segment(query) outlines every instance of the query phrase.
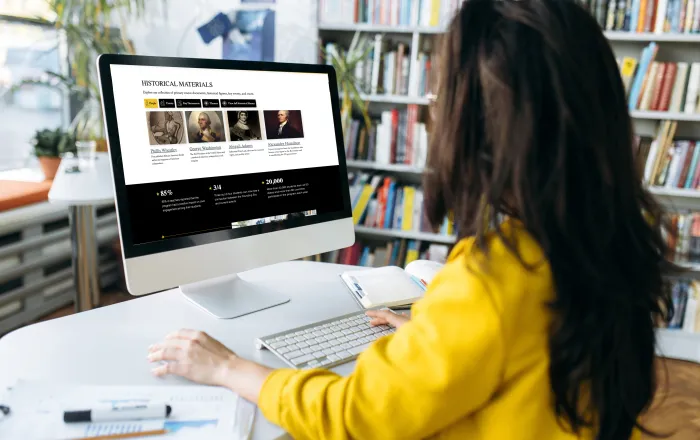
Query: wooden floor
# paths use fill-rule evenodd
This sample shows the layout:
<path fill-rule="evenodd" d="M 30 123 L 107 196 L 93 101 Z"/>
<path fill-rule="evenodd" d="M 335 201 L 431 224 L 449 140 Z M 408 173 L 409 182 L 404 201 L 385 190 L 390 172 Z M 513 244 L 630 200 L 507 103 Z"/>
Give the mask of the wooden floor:
<path fill-rule="evenodd" d="M 660 359 L 660 386 L 654 403 L 648 415 L 643 418 L 646 427 L 659 434 L 666 433 L 671 435 L 665 439 L 672 440 L 700 440 L 700 364 L 664 359 Z M 102 305 L 108 305 L 130 299 L 130 296 L 119 291 L 115 290 L 102 293 Z M 74 309 L 70 306 L 53 313 L 41 320 L 52 319 L 72 314 Z M 668 381 L 665 380 L 664 365 L 668 374 Z M 650 440 L 655 438 L 650 436 L 645 436 L 644 440 Z"/>

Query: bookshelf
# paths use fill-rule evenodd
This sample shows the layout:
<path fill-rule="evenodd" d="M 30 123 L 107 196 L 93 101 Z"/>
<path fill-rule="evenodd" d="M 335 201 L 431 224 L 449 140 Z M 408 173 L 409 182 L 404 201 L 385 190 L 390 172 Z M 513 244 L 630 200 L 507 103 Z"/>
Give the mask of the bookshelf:
<path fill-rule="evenodd" d="M 700 62 L 700 33 L 668 33 L 615 31 L 609 30 L 604 32 L 617 57 L 631 56 L 639 59 L 643 47 L 655 41 L 659 46 L 659 62 Z M 354 33 L 382 34 L 410 45 L 410 72 L 416 68 L 415 58 L 420 48 L 444 31 L 444 26 L 405 26 L 347 23 L 330 23 L 321 19 L 318 26 L 320 40 L 350 41 Z M 633 120 L 635 132 L 641 136 L 654 136 L 664 121 L 678 121 L 677 139 L 700 139 L 700 113 L 634 110 L 629 114 Z M 687 333 L 679 330 L 659 329 L 658 334 L 658 354 L 665 357 L 686 360 L 700 363 L 700 333 Z M 700 190 L 659 187 L 649 187 L 650 191 L 668 211 L 700 211 Z M 354 171 L 365 171 L 390 175 L 411 183 L 419 182 L 424 169 L 419 166 L 400 164 L 385 164 L 362 160 L 347 160 L 348 169 Z M 454 237 L 427 233 L 379 229 L 356 226 L 357 237 L 367 237 L 379 240 L 408 239 L 449 245 L 454 242 Z M 429 100 L 423 96 L 368 94 L 361 96 L 369 105 L 370 112 L 384 110 L 388 108 L 404 108 L 409 105 L 428 106 Z M 700 279 L 700 264 L 684 264 L 688 271 L 682 278 Z M 440 23 L 447 22 L 441 18 Z"/>

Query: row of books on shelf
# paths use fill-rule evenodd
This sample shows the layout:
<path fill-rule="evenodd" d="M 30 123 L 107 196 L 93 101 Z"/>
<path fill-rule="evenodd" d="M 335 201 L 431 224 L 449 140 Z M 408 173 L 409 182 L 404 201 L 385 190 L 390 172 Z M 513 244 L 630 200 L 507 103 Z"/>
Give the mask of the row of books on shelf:
<path fill-rule="evenodd" d="M 369 44 L 370 48 L 368 56 L 364 59 L 359 60 L 355 66 L 354 74 L 358 90 L 364 93 L 375 95 L 424 96 L 430 93 L 431 87 L 431 76 L 433 72 L 430 51 L 427 44 L 425 50 L 419 51 L 412 67 L 410 45 L 403 42 L 396 42 L 382 35 L 377 34 Z M 329 42 L 325 44 L 325 64 L 331 64 L 331 59 L 340 52 L 336 43 Z"/>
<path fill-rule="evenodd" d="M 668 258 L 682 265 L 694 265 L 700 262 L 700 213 L 696 212 L 686 212 L 684 213 L 667 214 L 669 230 L 665 232 L 666 243 L 671 253 Z"/>
<path fill-rule="evenodd" d="M 319 12 L 321 23 L 333 23 L 352 24 L 357 23 L 378 25 L 436 27 L 442 23 L 446 23 L 457 11 L 463 0 L 321 0 L 319 6 Z"/>
<path fill-rule="evenodd" d="M 621 74 L 628 96 L 629 111 L 638 110 L 680 112 L 690 114 L 700 113 L 699 95 L 700 91 L 700 62 L 689 63 L 683 62 L 666 62 L 656 61 L 658 45 L 652 42 L 643 50 L 639 60 L 632 57 L 626 57 L 618 60 Z"/>
<path fill-rule="evenodd" d="M 700 282 L 693 280 L 673 280 L 665 283 L 664 287 L 671 296 L 673 305 L 673 316 L 669 323 L 662 323 L 662 327 L 679 330 L 690 333 L 700 333 L 700 309 L 697 304 L 700 299 Z"/>
<path fill-rule="evenodd" d="M 403 267 L 415 260 L 427 260 L 445 263 L 449 250 L 447 245 L 425 243 L 415 240 L 397 239 L 379 244 L 370 242 L 364 243 L 359 241 L 350 247 L 306 259 L 333 263 L 371 267 L 398 266 Z"/>
<path fill-rule="evenodd" d="M 700 140 L 689 139 L 685 140 L 674 139 L 677 126 L 677 121 L 663 121 L 660 126 L 659 133 L 655 139 L 638 137 L 638 164 L 643 177 L 643 182 L 652 186 L 660 186 L 669 188 L 700 189 L 700 167 L 698 163 L 700 159 Z"/>
<path fill-rule="evenodd" d="M 355 119 L 350 122 L 344 138 L 346 155 L 346 159 L 371 161 L 381 164 L 403 164 L 421 168 L 425 166 L 428 147 L 428 132 L 425 124 L 419 121 L 419 109 L 417 105 L 410 104 L 403 110 L 394 109 L 389 111 L 382 112 L 380 119 L 370 121 L 371 125 L 367 128 L 364 119 Z"/>
<path fill-rule="evenodd" d="M 411 232 L 419 232 L 436 233 L 425 217 L 424 212 L 424 198 L 422 189 L 412 185 L 403 185 L 392 177 L 384 177 L 380 175 L 371 175 L 367 173 L 349 173 L 350 197 L 352 205 L 353 220 L 355 224 L 373 228 Z M 453 224 L 447 217 L 437 232 L 442 235 L 451 236 L 455 233 Z"/>
<path fill-rule="evenodd" d="M 579 0 L 591 13 L 603 29 L 608 30 L 639 32 L 652 32 L 657 34 L 668 33 L 700 33 L 700 0 Z"/>

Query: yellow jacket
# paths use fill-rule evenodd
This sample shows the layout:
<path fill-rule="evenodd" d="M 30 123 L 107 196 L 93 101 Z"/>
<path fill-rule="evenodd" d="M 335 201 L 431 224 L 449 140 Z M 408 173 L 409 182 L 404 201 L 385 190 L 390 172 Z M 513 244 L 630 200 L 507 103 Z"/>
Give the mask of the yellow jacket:
<path fill-rule="evenodd" d="M 477 440 L 571 440 L 577 438 L 558 424 L 553 411 L 548 372 L 548 327 L 551 317 L 545 303 L 553 298 L 552 274 L 539 245 L 519 226 L 510 222 L 503 228 L 506 234 L 515 234 L 521 254 L 528 263 L 542 262 L 531 272 L 527 271 L 494 235 L 491 240 L 488 263 L 473 245 L 473 239 L 466 239 L 457 244 L 444 268 L 431 283 L 425 298 L 413 305 L 411 322 L 403 325 L 395 334 L 379 339 L 358 358 L 354 372 L 346 378 L 322 369 L 303 371 L 284 369 L 273 372 L 266 381 L 260 394 L 259 407 L 268 420 L 281 426 L 296 439 L 413 439 L 433 437 L 444 439 Z M 590 439 L 589 432 L 581 438 Z"/>

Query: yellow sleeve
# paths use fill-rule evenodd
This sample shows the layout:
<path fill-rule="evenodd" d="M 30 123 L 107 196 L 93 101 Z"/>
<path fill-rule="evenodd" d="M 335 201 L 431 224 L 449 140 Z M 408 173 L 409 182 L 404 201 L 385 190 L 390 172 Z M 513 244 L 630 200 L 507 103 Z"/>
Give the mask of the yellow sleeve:
<path fill-rule="evenodd" d="M 266 381 L 260 393 L 259 407 L 267 419 L 283 428 L 296 439 L 322 439 L 371 438 L 394 439 L 423 438 L 435 433 L 473 412 L 490 399 L 499 384 L 503 369 L 504 351 L 500 320 L 483 283 L 464 269 L 464 259 L 451 263 L 433 281 L 425 298 L 415 305 L 413 319 L 393 335 L 381 338 L 359 356 L 354 372 L 346 378 L 324 370 L 276 370 Z"/>

